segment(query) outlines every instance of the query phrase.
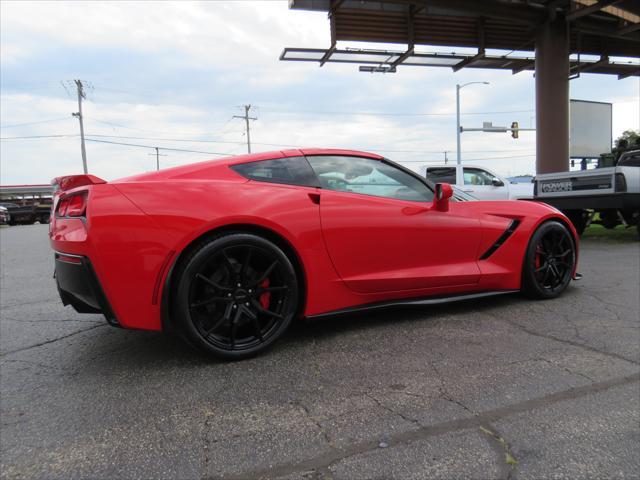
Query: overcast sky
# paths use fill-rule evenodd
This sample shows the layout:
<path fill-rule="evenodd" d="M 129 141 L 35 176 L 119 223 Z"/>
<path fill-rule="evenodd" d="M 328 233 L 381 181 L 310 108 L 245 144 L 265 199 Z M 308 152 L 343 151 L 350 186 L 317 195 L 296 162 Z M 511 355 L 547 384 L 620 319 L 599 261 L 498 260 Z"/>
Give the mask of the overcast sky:
<path fill-rule="evenodd" d="M 84 106 L 86 135 L 97 140 L 176 148 L 210 153 L 164 151 L 160 165 L 172 166 L 219 157 L 212 153 L 235 154 L 247 152 L 243 121 L 232 116 L 242 114 L 242 104 L 254 104 L 251 136 L 255 152 L 294 146 L 354 148 L 377 152 L 415 169 L 422 163 L 443 161 L 446 150 L 450 159 L 455 157 L 455 83 L 487 80 L 491 85 L 471 85 L 462 91 L 463 126 L 474 127 L 487 120 L 502 126 L 518 120 L 521 127 L 535 126 L 533 73 L 465 69 L 455 74 L 448 68 L 401 67 L 392 75 L 358 73 L 357 65 L 318 64 L 278 61 L 283 47 L 328 47 L 330 25 L 324 13 L 288 10 L 287 1 L 149 2 L 13 2 L 4 0 L 0 3 L 1 67 L 0 122 L 1 126 L 0 175 L 2 184 L 48 183 L 52 177 L 82 172 L 78 121 L 70 115 L 77 110 L 75 91 L 68 81 L 78 78 L 90 84 Z M 523 132 L 516 141 L 509 134 L 465 133 L 462 137 L 463 159 L 485 165 L 505 175 L 534 173 L 535 133 Z M 585 74 L 571 82 L 571 98 L 613 103 L 613 138 L 626 129 L 639 129 L 639 78 L 618 81 L 614 76 Z M 108 180 L 156 168 L 152 149 L 88 141 L 87 154 L 90 172 Z M 63 135 L 59 138 L 9 139 L 13 137 Z"/>

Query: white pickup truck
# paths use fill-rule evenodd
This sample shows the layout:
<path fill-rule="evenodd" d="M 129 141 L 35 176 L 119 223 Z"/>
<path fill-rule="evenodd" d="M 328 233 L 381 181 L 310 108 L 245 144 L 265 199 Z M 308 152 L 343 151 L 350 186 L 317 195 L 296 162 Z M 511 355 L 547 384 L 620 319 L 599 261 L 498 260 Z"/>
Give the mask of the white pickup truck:
<path fill-rule="evenodd" d="M 419 173 L 423 176 L 435 183 L 444 182 L 449 183 L 456 186 L 463 191 L 472 195 L 480 200 L 508 200 L 529 199 L 533 199 L 533 184 L 511 182 L 493 172 L 485 167 L 470 165 L 463 165 L 463 184 L 456 185 L 456 165 L 446 164 L 440 165 L 424 165 L 420 167 Z"/>
<path fill-rule="evenodd" d="M 562 211 L 573 223 L 578 233 L 582 234 L 593 218 L 595 213 L 599 214 L 601 224 L 608 229 L 622 224 L 628 227 L 636 225 L 640 237 L 640 150 L 624 152 L 614 167 L 536 175 L 534 186 L 534 199 L 551 205 Z"/>

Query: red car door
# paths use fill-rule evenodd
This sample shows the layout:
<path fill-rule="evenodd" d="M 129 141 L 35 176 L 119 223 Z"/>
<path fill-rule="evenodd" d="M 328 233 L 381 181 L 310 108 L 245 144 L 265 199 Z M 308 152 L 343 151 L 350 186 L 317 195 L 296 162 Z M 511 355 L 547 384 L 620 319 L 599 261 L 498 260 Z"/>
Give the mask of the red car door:
<path fill-rule="evenodd" d="M 319 157 L 308 157 L 322 184 L 320 207 L 322 230 L 328 252 L 339 275 L 353 291 L 364 293 L 407 290 L 424 290 L 440 287 L 476 284 L 480 274 L 477 262 L 481 233 L 480 220 L 466 214 L 465 202 L 451 202 L 449 211 L 443 212 L 432 209 L 432 191 L 411 174 L 391 164 L 378 160 L 355 157 Z M 362 171 L 340 172 L 346 168 L 354 169 L 354 165 L 363 167 Z"/>

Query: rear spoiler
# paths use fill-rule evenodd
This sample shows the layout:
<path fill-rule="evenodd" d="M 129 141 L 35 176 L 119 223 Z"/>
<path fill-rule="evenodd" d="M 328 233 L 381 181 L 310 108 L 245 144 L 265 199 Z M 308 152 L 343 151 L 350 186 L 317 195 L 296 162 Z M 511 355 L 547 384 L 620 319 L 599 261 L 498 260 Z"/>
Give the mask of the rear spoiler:
<path fill-rule="evenodd" d="M 104 180 L 91 174 L 84 174 L 82 175 L 76 175 L 56 177 L 51 182 L 54 192 L 64 191 L 85 185 L 102 184 L 108 183 Z"/>

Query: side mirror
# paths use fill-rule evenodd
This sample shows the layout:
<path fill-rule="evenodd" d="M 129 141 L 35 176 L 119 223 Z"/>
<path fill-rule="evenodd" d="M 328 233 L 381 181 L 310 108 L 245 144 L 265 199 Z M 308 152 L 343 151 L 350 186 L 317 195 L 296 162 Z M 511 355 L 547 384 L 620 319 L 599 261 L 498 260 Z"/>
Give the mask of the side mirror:
<path fill-rule="evenodd" d="M 492 185 L 495 187 L 500 187 L 504 186 L 504 182 L 499 179 L 494 177 L 492 180 Z"/>
<path fill-rule="evenodd" d="M 447 183 L 438 183 L 435 185 L 434 206 L 436 210 L 445 212 L 449 210 L 449 200 L 453 194 L 453 189 L 451 185 Z"/>

